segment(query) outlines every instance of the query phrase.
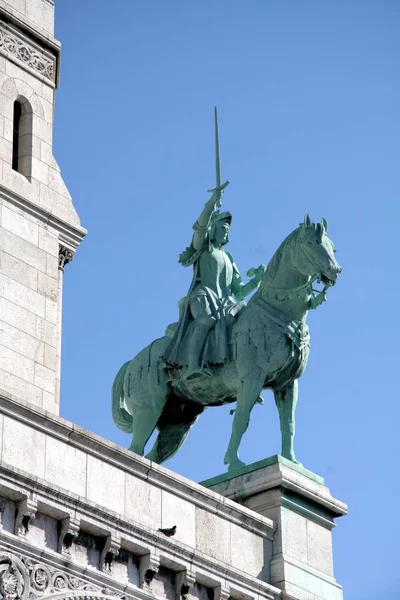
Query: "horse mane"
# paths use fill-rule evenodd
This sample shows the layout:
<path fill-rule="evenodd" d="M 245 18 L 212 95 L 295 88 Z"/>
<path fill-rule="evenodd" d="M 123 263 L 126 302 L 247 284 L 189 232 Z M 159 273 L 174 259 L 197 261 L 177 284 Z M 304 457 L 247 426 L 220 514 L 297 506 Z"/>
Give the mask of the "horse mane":
<path fill-rule="evenodd" d="M 264 280 L 267 279 L 270 281 L 272 281 L 276 275 L 278 268 L 281 263 L 283 254 L 286 250 L 293 242 L 297 242 L 297 239 L 301 228 L 298 227 L 286 237 L 277 250 L 271 259 L 268 265 L 264 274 Z"/>

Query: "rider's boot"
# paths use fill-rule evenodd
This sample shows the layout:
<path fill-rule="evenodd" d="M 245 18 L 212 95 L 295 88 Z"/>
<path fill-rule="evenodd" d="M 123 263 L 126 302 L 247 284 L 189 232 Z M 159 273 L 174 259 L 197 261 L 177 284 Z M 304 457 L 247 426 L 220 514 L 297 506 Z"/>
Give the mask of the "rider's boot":
<path fill-rule="evenodd" d="M 208 323 L 198 323 L 191 336 L 189 354 L 188 369 L 184 376 L 187 379 L 194 379 L 198 377 L 209 376 L 211 375 L 211 370 L 206 367 L 202 366 L 200 362 L 203 348 L 211 325 Z"/>

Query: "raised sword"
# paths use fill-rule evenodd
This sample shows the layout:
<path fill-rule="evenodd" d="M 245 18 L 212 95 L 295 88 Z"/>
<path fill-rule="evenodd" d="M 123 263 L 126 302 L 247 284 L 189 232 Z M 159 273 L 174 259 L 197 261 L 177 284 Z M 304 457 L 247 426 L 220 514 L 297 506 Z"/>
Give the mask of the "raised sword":
<path fill-rule="evenodd" d="M 219 191 L 221 192 L 226 188 L 229 183 L 229 180 L 222 184 L 221 183 L 220 157 L 219 144 L 218 114 L 216 105 L 214 108 L 214 119 L 215 141 L 215 163 L 216 181 L 216 185 L 214 189 L 213 189 L 207 191 L 211 193 L 215 191 Z M 218 198 L 217 206 L 220 207 L 222 202 Z"/>

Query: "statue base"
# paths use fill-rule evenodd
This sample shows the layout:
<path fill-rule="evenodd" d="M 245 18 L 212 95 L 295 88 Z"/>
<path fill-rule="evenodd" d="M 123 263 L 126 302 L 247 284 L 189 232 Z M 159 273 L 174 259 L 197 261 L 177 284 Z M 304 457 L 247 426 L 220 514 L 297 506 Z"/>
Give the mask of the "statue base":
<path fill-rule="evenodd" d="M 333 497 L 324 483 L 323 478 L 278 455 L 271 457 L 236 470 L 201 482 L 204 486 L 273 520 L 277 529 L 274 538 L 272 559 L 270 565 L 270 583 L 285 591 L 287 600 L 343 600 L 342 587 L 335 580 L 333 570 L 332 530 L 335 525 L 335 518 L 347 514 L 347 506 Z"/>

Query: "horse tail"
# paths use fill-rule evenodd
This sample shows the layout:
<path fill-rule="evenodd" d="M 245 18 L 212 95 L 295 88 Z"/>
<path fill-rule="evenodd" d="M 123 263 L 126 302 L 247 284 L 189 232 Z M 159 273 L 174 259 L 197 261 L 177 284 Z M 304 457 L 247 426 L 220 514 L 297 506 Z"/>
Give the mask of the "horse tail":
<path fill-rule="evenodd" d="M 118 428 L 127 433 L 133 433 L 133 418 L 126 408 L 126 405 L 124 389 L 124 380 L 129 365 L 131 361 L 128 361 L 122 366 L 117 374 L 112 387 L 112 413 L 113 419 Z"/>

